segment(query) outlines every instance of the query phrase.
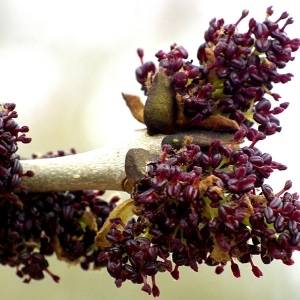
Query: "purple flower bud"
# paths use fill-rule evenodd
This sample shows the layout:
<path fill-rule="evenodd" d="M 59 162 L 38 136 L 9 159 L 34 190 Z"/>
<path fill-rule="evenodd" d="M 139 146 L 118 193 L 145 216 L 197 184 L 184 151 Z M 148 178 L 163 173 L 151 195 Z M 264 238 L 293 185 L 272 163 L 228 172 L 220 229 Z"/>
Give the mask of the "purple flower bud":
<path fill-rule="evenodd" d="M 183 64 L 183 62 L 182 58 L 173 58 L 175 59 L 171 59 L 170 62 L 169 67 L 173 72 L 177 72 L 178 71 L 182 68 Z"/>
<path fill-rule="evenodd" d="M 187 59 L 188 57 L 188 51 L 182 46 L 178 46 L 177 45 L 176 50 L 180 52 L 181 56 L 183 59 Z"/>
<path fill-rule="evenodd" d="M 300 245 L 300 232 L 298 232 L 294 235 L 293 236 L 291 242 L 292 245 L 296 247 L 299 247 Z"/>
<path fill-rule="evenodd" d="M 237 278 L 238 278 L 242 275 L 240 275 L 240 271 L 238 265 L 232 261 L 231 264 L 231 268 L 233 275 Z"/>
<path fill-rule="evenodd" d="M 297 234 L 299 231 L 298 229 L 298 225 L 296 221 L 294 220 L 289 220 L 288 223 L 288 228 L 289 232 L 293 235 Z"/>
<path fill-rule="evenodd" d="M 223 273 L 224 269 L 224 265 L 220 265 L 216 267 L 215 272 L 217 275 L 221 275 L 219 274 Z"/>
<path fill-rule="evenodd" d="M 272 6 L 271 6 L 267 8 L 266 13 L 268 16 L 272 16 L 272 15 L 274 11 L 272 8 Z"/>
<path fill-rule="evenodd" d="M 285 229 L 284 217 L 282 215 L 278 214 L 274 223 L 274 227 L 275 227 L 277 233 L 283 232 Z"/>
<path fill-rule="evenodd" d="M 173 76 L 172 78 L 172 82 L 176 85 L 181 87 L 186 85 L 188 81 L 188 77 L 185 72 L 176 72 Z"/>
<path fill-rule="evenodd" d="M 268 99 L 264 98 L 260 100 L 255 106 L 255 111 L 259 113 L 259 112 L 263 112 L 266 113 L 270 111 L 271 107 L 271 103 Z"/>
<path fill-rule="evenodd" d="M 264 214 L 266 219 L 269 224 L 274 223 L 276 218 L 274 214 L 274 212 L 272 208 L 270 207 L 265 207 L 264 210 Z"/>
<path fill-rule="evenodd" d="M 257 39 L 255 42 L 255 46 L 257 51 L 261 52 L 265 52 L 269 49 L 270 45 L 270 43 L 268 39 L 266 39 L 260 38 L 262 39 Z"/>
<path fill-rule="evenodd" d="M 200 45 L 197 52 L 197 57 L 200 62 L 203 63 L 207 61 L 207 56 L 205 50 L 205 49 L 210 47 L 209 46 L 207 43 L 204 43 Z"/>
<path fill-rule="evenodd" d="M 291 219 L 297 221 L 295 222 L 300 222 L 300 210 L 297 210 L 293 211 L 291 218 Z"/>
<path fill-rule="evenodd" d="M 137 53 L 140 59 L 142 59 L 144 55 L 144 50 L 141 48 L 137 48 Z"/>
<path fill-rule="evenodd" d="M 255 276 L 259 278 L 259 277 L 263 276 L 263 274 L 259 268 L 257 266 L 253 265 L 252 267 L 252 271 Z"/>

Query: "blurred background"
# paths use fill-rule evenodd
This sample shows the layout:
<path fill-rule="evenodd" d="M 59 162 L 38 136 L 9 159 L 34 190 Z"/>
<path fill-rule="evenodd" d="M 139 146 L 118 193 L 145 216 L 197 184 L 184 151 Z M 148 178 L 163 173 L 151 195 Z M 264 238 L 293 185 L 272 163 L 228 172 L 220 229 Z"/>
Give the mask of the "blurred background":
<path fill-rule="evenodd" d="M 30 145 L 21 145 L 19 153 L 28 158 L 32 152 L 43 152 L 51 150 L 68 150 L 73 146 L 79 153 L 108 145 L 129 132 L 144 127 L 133 119 L 121 96 L 121 92 L 142 95 L 139 85 L 135 80 L 134 70 L 140 64 L 136 51 L 137 46 L 145 49 L 145 61 L 155 59 L 154 54 L 159 50 L 168 50 L 170 45 L 175 42 L 189 50 L 189 59 L 195 59 L 198 47 L 203 41 L 203 34 L 212 18 L 224 18 L 226 23 L 233 23 L 238 20 L 243 9 L 250 9 L 250 14 L 239 27 L 242 33 L 247 28 L 249 18 L 253 17 L 259 21 L 264 20 L 266 7 L 273 5 L 274 11 L 273 20 L 277 19 L 283 11 L 288 11 L 295 19 L 295 23 L 287 27 L 286 31 L 291 38 L 299 37 L 300 20 L 296 2 L 291 0 L 267 2 L 255 1 L 153 0 L 149 1 L 135 0 L 86 1 L 66 0 L 0 0 L 0 102 L 16 102 L 19 115 L 18 124 L 30 126 L 29 136 L 34 139 Z M 180 281 L 175 282 L 169 274 L 160 274 L 157 279 L 162 300 L 197 299 L 266 299 L 279 300 L 287 298 L 291 300 L 300 299 L 300 254 L 295 254 L 295 265 L 288 267 L 277 261 L 265 267 L 256 259 L 265 276 L 257 280 L 248 266 L 240 265 L 242 277 L 238 279 L 234 278 L 228 265 L 223 274 L 218 276 L 214 274 L 214 268 L 199 265 L 199 272 L 181 268 Z M 63 299 L 67 300 L 92 299 L 150 299 L 138 286 L 126 282 L 119 290 L 115 286 L 113 280 L 105 271 L 84 271 L 77 267 L 70 267 L 54 258 L 50 260 L 50 270 L 61 277 L 60 283 L 56 284 L 47 276 L 43 281 L 24 284 L 15 274 L 15 269 L 0 266 L 1 294 L 0 299 L 6 300 L 15 299 Z M 259 144 L 262 151 L 271 152 L 273 159 L 289 166 L 288 171 L 274 173 L 268 183 L 280 191 L 287 179 L 293 179 L 293 192 L 300 191 L 298 136 L 300 104 L 296 90 L 299 86 L 300 57 L 299 52 L 294 60 L 282 72 L 291 72 L 296 76 L 289 84 L 275 86 L 274 91 L 282 96 L 282 101 L 290 102 L 290 107 L 280 117 L 283 128 L 282 132 Z M 124 193 L 123 198 L 129 197 Z"/>

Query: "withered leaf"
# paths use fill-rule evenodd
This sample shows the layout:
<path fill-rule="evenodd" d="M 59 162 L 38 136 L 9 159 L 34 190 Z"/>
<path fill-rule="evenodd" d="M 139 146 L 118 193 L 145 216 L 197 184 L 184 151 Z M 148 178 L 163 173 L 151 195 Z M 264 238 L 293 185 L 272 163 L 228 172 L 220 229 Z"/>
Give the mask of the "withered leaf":
<path fill-rule="evenodd" d="M 111 246 L 109 242 L 106 238 L 106 234 L 107 234 L 110 228 L 111 224 L 110 219 L 115 218 L 121 218 L 122 222 L 126 224 L 130 218 L 134 215 L 132 210 L 133 208 L 133 200 L 131 199 L 126 199 L 128 200 L 124 201 L 118 205 L 113 209 L 104 223 L 102 227 L 98 232 L 95 238 L 95 243 L 100 249 L 104 249 Z M 122 228 L 119 224 L 120 228 L 118 229 L 122 229 Z"/>
<path fill-rule="evenodd" d="M 125 101 L 131 113 L 136 120 L 144 124 L 144 105 L 141 100 L 139 96 L 128 94 L 122 93 L 123 98 Z"/>
<path fill-rule="evenodd" d="M 188 122 L 186 116 L 184 114 L 184 100 L 182 96 L 178 93 L 176 94 L 177 112 L 177 124 L 181 126 L 181 127 L 185 126 Z"/>
<path fill-rule="evenodd" d="M 212 115 L 208 117 L 201 121 L 199 128 L 202 128 L 208 130 L 216 130 L 233 131 L 237 131 L 240 129 L 238 123 L 234 120 L 228 118 L 224 116 L 218 115 Z"/>

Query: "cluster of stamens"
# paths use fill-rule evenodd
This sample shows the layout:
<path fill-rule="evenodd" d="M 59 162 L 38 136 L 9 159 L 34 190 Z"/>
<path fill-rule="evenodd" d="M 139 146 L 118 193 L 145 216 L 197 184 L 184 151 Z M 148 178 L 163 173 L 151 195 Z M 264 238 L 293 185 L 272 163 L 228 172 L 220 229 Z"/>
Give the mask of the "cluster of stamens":
<path fill-rule="evenodd" d="M 137 183 L 132 192 L 132 218 L 126 221 L 117 215 L 110 214 L 119 198 L 115 197 L 108 203 L 100 198 L 104 191 L 86 191 L 27 194 L 21 183 L 21 176 L 33 176 L 32 172 L 23 173 L 17 153 L 17 142 L 30 143 L 24 133 L 28 132 L 28 127 L 24 126 L 20 128 L 14 120 L 17 116 L 14 104 L 3 104 L 0 109 L 0 258 L 2 264 L 16 267 L 16 273 L 27 283 L 33 280 L 41 280 L 47 272 L 57 283 L 60 278 L 49 271 L 46 256 L 56 254 L 59 259 L 79 263 L 84 270 L 105 266 L 119 288 L 125 280 L 142 285 L 142 290 L 156 297 L 160 294 L 156 281 L 157 272 L 169 272 L 173 278 L 179 279 L 179 268 L 185 266 L 197 271 L 200 264 L 214 266 L 216 275 L 222 273 L 226 265 L 230 264 L 233 275 L 240 278 L 239 263 L 249 264 L 254 275 L 261 278 L 263 272 L 254 264 L 252 256 L 259 256 L 265 265 L 279 259 L 286 265 L 293 264 L 292 253 L 300 248 L 300 202 L 297 194 L 288 192 L 293 185 L 289 179 L 280 191 L 275 191 L 265 182 L 274 170 L 286 170 L 286 166 L 273 160 L 270 154 L 261 152 L 256 146 L 257 142 L 281 130 L 280 122 L 275 116 L 283 112 L 289 105 L 286 101 L 273 108 L 271 100 L 279 101 L 280 95 L 271 92 L 274 83 L 285 83 L 291 80 L 292 74 L 279 74 L 277 70 L 285 67 L 288 62 L 294 59 L 291 53 L 299 49 L 300 39 L 290 39 L 284 31 L 287 25 L 294 23 L 285 11 L 275 23 L 268 19 L 274 12 L 269 6 L 266 20 L 261 23 L 250 19 L 247 33 L 238 33 L 237 26 L 249 13 L 245 9 L 237 23 L 225 25 L 223 19 L 213 19 L 204 35 L 205 41 L 199 48 L 197 54 L 199 66 L 188 60 L 188 52 L 184 47 L 172 44 L 169 52 L 160 51 L 156 53 L 159 64 L 158 72 L 163 72 L 171 83 L 172 92 L 168 94 L 167 101 L 173 96 L 182 119 L 176 123 L 189 127 L 201 127 L 202 121 L 214 115 L 221 115 L 236 123 L 234 138 L 230 145 L 214 139 L 207 149 L 202 149 L 188 138 L 183 148 L 176 150 L 169 145 L 163 145 L 161 159 L 148 163 L 144 178 Z M 144 51 L 138 48 L 141 65 L 136 71 L 136 78 L 147 95 L 157 70 L 154 63 L 143 61 Z M 46 153 L 32 158 L 48 158 L 76 154 L 73 148 L 68 154 L 62 151 Z M 97 231 L 104 228 L 106 246 L 102 250 L 96 243 Z M 239 147 L 243 140 L 249 140 L 251 145 Z M 285 19 L 285 24 L 280 28 L 279 22 Z M 14 194 L 15 189 L 19 189 L 19 195 Z"/>
<path fill-rule="evenodd" d="M 169 52 L 160 51 L 155 54 L 160 64 L 157 71 L 153 62 L 143 63 L 143 49 L 137 49 L 142 64 L 136 71 L 136 77 L 146 94 L 151 95 L 151 106 L 156 99 L 151 90 L 152 79 L 157 72 L 163 72 L 170 80 L 178 112 L 184 114 L 185 121 L 177 119 L 177 124 L 187 127 L 201 127 L 202 121 L 214 115 L 220 115 L 237 123 L 233 142 L 229 145 L 213 139 L 208 149 L 202 149 L 187 138 L 185 147 L 177 151 L 169 145 L 163 145 L 161 159 L 148 164 L 145 176 L 135 187 L 132 193 L 134 218 L 125 222 L 121 216 L 110 219 L 111 225 L 106 235 L 109 246 L 99 256 L 99 261 L 106 263 L 108 272 L 115 280 L 116 287 L 120 287 L 124 281 L 129 280 L 142 285 L 142 290 L 156 297 L 159 293 L 155 278 L 157 272 L 169 272 L 175 279 L 179 279 L 179 268 L 185 266 L 197 271 L 200 264 L 214 266 L 216 275 L 222 273 L 226 265 L 230 264 L 233 275 L 240 278 L 239 263 L 248 264 L 256 278 L 264 274 L 254 263 L 252 256 L 259 256 L 264 264 L 279 260 L 288 265 L 293 264 L 292 253 L 300 248 L 300 203 L 298 195 L 288 192 L 293 185 L 289 179 L 280 191 L 275 191 L 265 182 L 274 170 L 286 170 L 286 166 L 273 160 L 269 153 L 262 153 L 256 146 L 257 142 L 281 130 L 280 123 L 275 116 L 283 112 L 288 106 L 287 101 L 273 108 L 271 100 L 279 101 L 280 95 L 271 92 L 274 83 L 285 83 L 291 80 L 292 74 L 279 74 L 278 70 L 294 59 L 291 54 L 300 47 L 300 39 L 289 39 L 285 31 L 286 25 L 294 23 L 285 11 L 275 23 L 269 19 L 274 12 L 269 6 L 266 20 L 260 23 L 251 18 L 247 33 L 239 33 L 236 26 L 249 14 L 246 9 L 236 23 L 225 25 L 223 19 L 213 19 L 204 35 L 205 41 L 199 48 L 197 54 L 199 66 L 188 60 L 188 52 L 184 47 L 172 44 Z M 251 141 L 249 146 L 239 146 L 243 140 Z M 285 24 L 280 28 L 279 22 L 285 19 Z M 151 278 L 152 285 L 147 282 Z"/>
<path fill-rule="evenodd" d="M 184 47 L 172 44 L 169 52 L 159 51 L 155 55 L 159 62 L 159 71 L 165 73 L 169 78 L 176 93 L 176 100 L 186 119 L 178 123 L 190 126 L 201 126 L 201 122 L 209 116 L 221 114 L 236 122 L 240 128 L 250 128 L 257 122 L 258 130 L 268 135 L 281 131 L 280 121 L 275 117 L 288 107 L 288 103 L 282 103 L 278 106 L 271 109 L 271 100 L 279 101 L 280 95 L 272 92 L 273 83 L 286 83 L 294 76 L 290 73 L 284 74 L 278 73 L 278 69 L 284 68 L 288 62 L 294 60 L 292 53 L 299 49 L 300 39 L 290 39 L 285 32 L 286 26 L 294 22 L 285 11 L 275 23 L 268 18 L 274 13 L 270 6 L 267 10 L 267 18 L 261 23 L 251 18 L 249 22 L 249 27 L 247 33 L 239 33 L 237 29 L 239 23 L 248 15 L 248 11 L 244 10 L 239 20 L 233 24 L 225 24 L 223 19 L 214 19 L 209 23 L 209 27 L 205 33 L 205 42 L 199 46 L 197 54 L 199 65 L 195 65 L 192 60 L 187 60 L 188 52 Z M 136 69 L 136 78 L 142 85 L 142 89 L 147 92 L 151 86 L 149 80 L 156 72 L 155 64 L 151 62 L 143 63 L 143 51 L 137 49 L 143 65 Z M 285 23 L 281 28 L 279 22 L 286 19 Z"/>
<path fill-rule="evenodd" d="M 45 273 L 51 276 L 56 283 L 60 278 L 49 270 L 49 264 L 46 257 L 55 254 L 59 259 L 73 264 L 78 263 L 83 270 L 96 269 L 102 267 L 97 258 L 100 252 L 99 248 L 95 246 L 94 241 L 97 232 L 103 225 L 106 219 L 115 206 L 120 197 L 114 197 L 108 202 L 102 199 L 103 191 L 87 191 L 42 193 L 41 194 L 21 193 L 7 193 L 20 185 L 19 184 L 2 186 L 0 204 L 0 259 L 2 264 L 16 268 L 16 273 L 26 284 L 33 280 L 40 280 L 44 278 Z M 15 140 L 24 140 L 25 136 L 17 137 L 19 127 L 15 121 L 10 121 L 11 142 L 9 145 L 8 134 L 2 134 L 1 147 L 10 145 L 16 152 Z M 63 151 L 49 152 L 43 155 L 33 155 L 33 158 L 50 158 L 75 154 L 74 148 L 68 153 Z M 13 166 L 9 169 L 10 173 L 22 175 L 20 161 L 15 159 Z M 9 122 L 4 118 L 12 112 L 6 112 L 3 117 L 4 121 L 3 128 L 7 130 Z M 6 160 L 16 158 L 16 154 L 7 152 Z M 21 132 L 29 131 L 27 127 L 22 127 Z M 11 170 L 19 166 L 18 173 Z M 8 177 L 7 182 L 12 182 Z"/>
<path fill-rule="evenodd" d="M 168 271 L 176 279 L 180 278 L 178 268 L 185 265 L 198 272 L 198 265 L 204 263 L 210 266 L 215 266 L 217 275 L 223 272 L 225 266 L 229 261 L 234 277 L 241 277 L 237 261 L 241 263 L 249 263 L 255 276 L 259 277 L 263 274 L 254 264 L 251 257 L 259 254 L 263 263 L 269 263 L 274 259 L 280 259 L 284 263 L 289 265 L 293 263 L 292 254 L 294 250 L 300 250 L 300 204 L 297 194 L 290 194 L 291 182 L 287 181 L 283 189 L 276 193 L 264 182 L 274 170 L 286 170 L 285 166 L 273 160 L 270 154 L 263 153 L 253 145 L 236 148 L 236 143 L 245 131 L 236 133 L 234 141 L 231 146 L 226 146 L 218 140 L 213 141 L 207 151 L 202 151 L 198 145 L 190 144 L 177 152 L 168 145 L 164 145 L 162 157 L 159 161 L 148 164 L 146 176 L 141 180 L 132 194 L 134 205 L 133 210 L 137 217 L 124 224 L 120 218 L 111 219 L 111 227 L 106 236 L 111 245 L 108 251 L 104 251 L 99 257 L 99 261 L 106 261 L 109 274 L 115 278 L 115 282 L 118 287 L 126 280 L 143 284 L 142 290 L 157 297 L 159 293 L 155 280 L 156 273 Z M 152 287 L 147 282 L 147 276 L 151 277 Z"/>
<path fill-rule="evenodd" d="M 21 157 L 16 153 L 18 149 L 17 143 L 30 143 L 31 139 L 25 135 L 30 129 L 26 126 L 22 126 L 21 129 L 14 119 L 19 116 L 15 110 L 15 104 L 11 103 L 5 103 L 0 105 L 0 195 L 9 201 L 16 202 L 19 198 L 12 192 L 17 188 L 25 190 L 21 185 L 21 177 L 26 176 L 30 177 L 34 174 L 29 170 L 25 174 L 19 161 Z"/>

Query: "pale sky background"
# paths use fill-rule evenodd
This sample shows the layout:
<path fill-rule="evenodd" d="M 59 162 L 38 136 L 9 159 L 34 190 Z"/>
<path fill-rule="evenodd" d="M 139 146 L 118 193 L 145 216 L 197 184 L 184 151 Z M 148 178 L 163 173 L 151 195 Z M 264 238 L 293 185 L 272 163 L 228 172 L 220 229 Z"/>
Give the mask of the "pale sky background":
<path fill-rule="evenodd" d="M 155 60 L 154 54 L 159 50 L 167 50 L 174 41 L 188 49 L 190 59 L 196 60 L 197 47 L 203 42 L 203 35 L 212 17 L 224 18 L 226 23 L 237 21 L 243 9 L 250 9 L 250 14 L 240 27 L 241 33 L 247 26 L 249 18 L 254 17 L 259 21 L 264 19 L 266 7 L 272 5 L 275 11 L 273 19 L 277 19 L 283 11 L 288 11 L 296 21 L 286 29 L 291 38 L 300 37 L 299 3 L 291 0 L 269 2 L 265 1 L 253 1 L 153 0 L 77 1 L 61 0 L 0 0 L 0 102 L 15 102 L 17 106 L 19 124 L 31 126 L 28 135 L 34 139 L 30 145 L 20 146 L 20 154 L 29 157 L 32 152 L 75 148 L 79 153 L 109 144 L 133 130 L 144 127 L 132 118 L 121 97 L 122 92 L 142 95 L 139 85 L 135 80 L 134 70 L 140 64 L 135 49 L 142 46 L 145 51 L 145 60 Z M 181 270 L 181 279 L 176 283 L 168 273 L 159 275 L 157 280 L 162 300 L 197 299 L 250 299 L 279 300 L 287 298 L 291 300 L 299 299 L 300 269 L 300 256 L 295 254 L 295 266 L 289 267 L 277 261 L 265 267 L 256 260 L 265 275 L 259 279 L 253 276 L 248 265 L 241 265 L 242 278 L 234 278 L 228 265 L 223 274 L 218 276 L 214 274 L 214 268 L 199 265 L 199 273 L 194 273 L 191 269 Z M 85 299 L 95 300 L 152 299 L 140 290 L 141 286 L 127 283 L 120 289 L 115 288 L 113 279 L 104 272 L 84 272 L 78 267 L 69 267 L 53 258 L 50 262 L 50 269 L 61 277 L 61 283 L 55 284 L 48 276 L 42 281 L 25 285 L 15 274 L 15 269 L 0 266 L 1 294 L 2 300 L 56 299 L 74 300 Z M 296 60 L 281 72 L 292 72 L 295 76 L 291 83 L 274 86 L 274 92 L 281 94 L 283 101 L 291 102 L 289 108 L 280 117 L 283 128 L 282 132 L 271 137 L 266 141 L 257 145 L 264 151 L 271 152 L 274 159 L 289 166 L 287 171 L 274 173 L 269 183 L 276 189 L 280 190 L 288 178 L 294 181 L 293 193 L 300 190 L 298 147 L 298 124 L 300 107 L 297 90 L 300 78 L 300 55 L 296 53 Z"/>

